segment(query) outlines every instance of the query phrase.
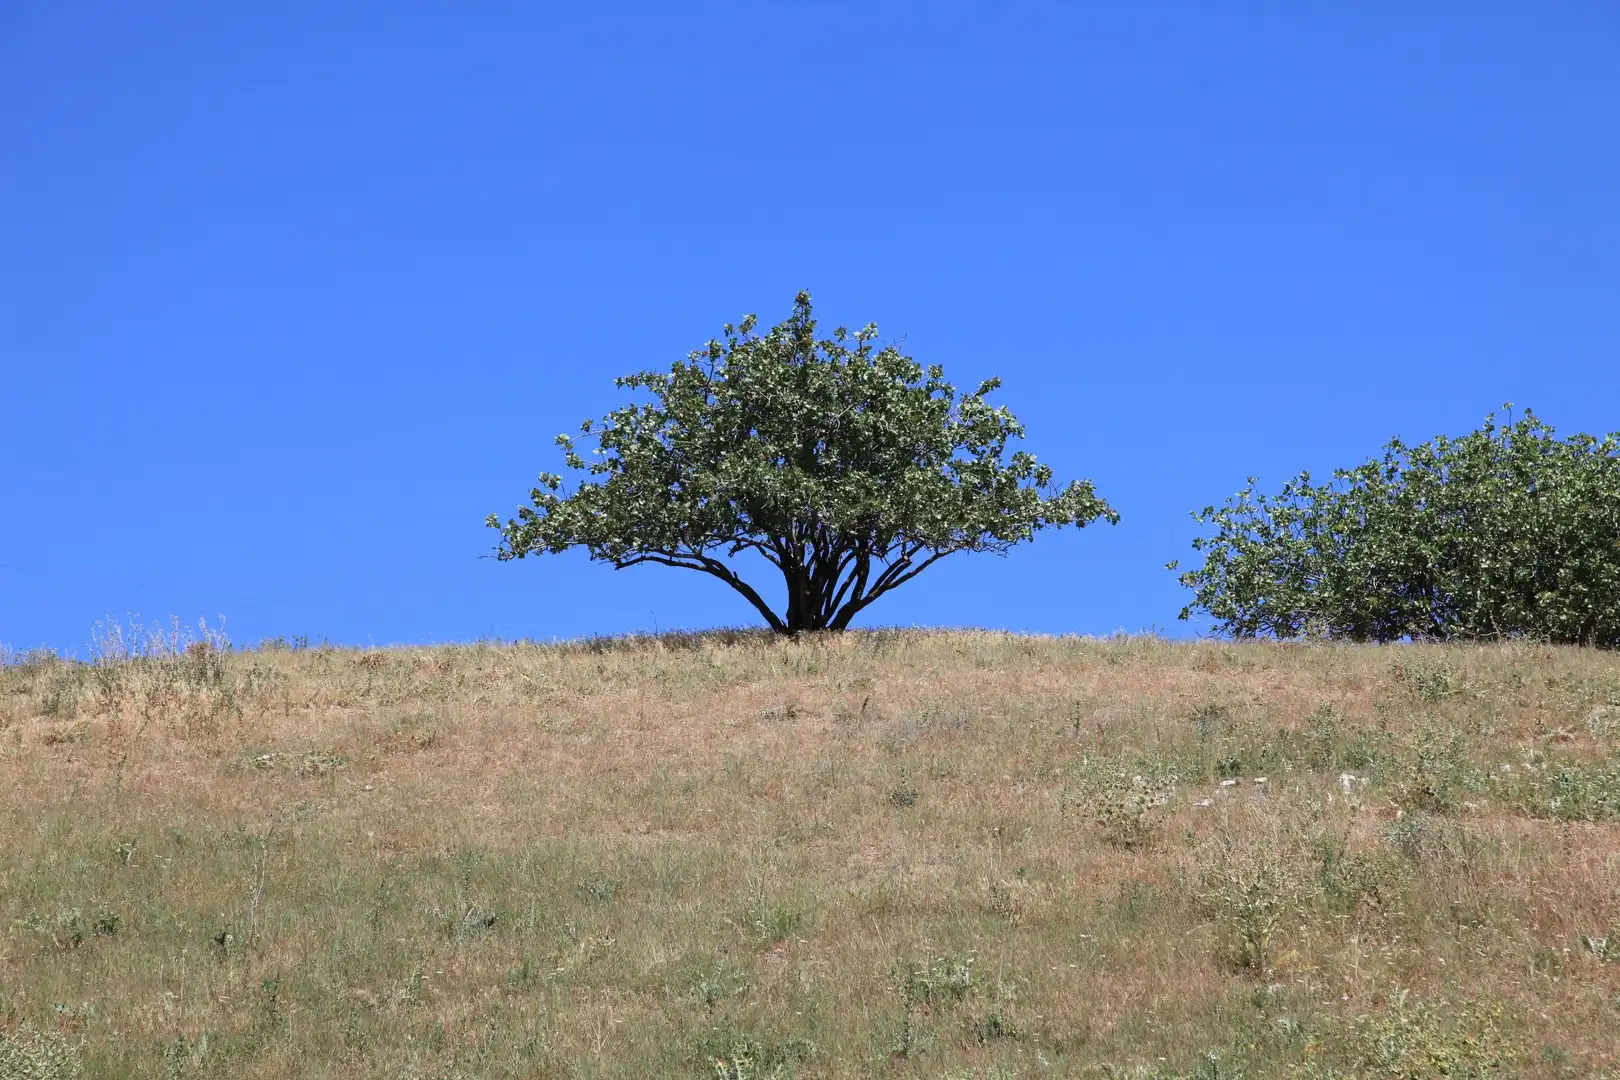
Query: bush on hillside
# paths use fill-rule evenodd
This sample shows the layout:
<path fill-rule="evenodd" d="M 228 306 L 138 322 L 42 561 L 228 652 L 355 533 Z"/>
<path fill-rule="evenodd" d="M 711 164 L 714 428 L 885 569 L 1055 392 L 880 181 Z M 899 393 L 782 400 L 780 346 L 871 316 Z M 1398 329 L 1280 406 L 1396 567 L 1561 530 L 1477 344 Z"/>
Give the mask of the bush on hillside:
<path fill-rule="evenodd" d="M 1254 481 L 1221 507 L 1208 506 L 1193 516 L 1215 532 L 1193 541 L 1205 563 L 1179 577 L 1196 594 L 1180 617 L 1205 612 L 1222 632 L 1235 637 L 1324 637 L 1363 641 L 1494 639 L 1515 636 L 1609 648 L 1620 646 L 1620 434 L 1561 437 L 1527 410 L 1519 421 L 1499 426 L 1493 413 L 1479 430 L 1456 439 L 1440 437 L 1413 447 L 1393 439 L 1381 459 L 1334 473 L 1332 481 L 1318 486 L 1303 472 L 1274 495 L 1256 493 Z"/>

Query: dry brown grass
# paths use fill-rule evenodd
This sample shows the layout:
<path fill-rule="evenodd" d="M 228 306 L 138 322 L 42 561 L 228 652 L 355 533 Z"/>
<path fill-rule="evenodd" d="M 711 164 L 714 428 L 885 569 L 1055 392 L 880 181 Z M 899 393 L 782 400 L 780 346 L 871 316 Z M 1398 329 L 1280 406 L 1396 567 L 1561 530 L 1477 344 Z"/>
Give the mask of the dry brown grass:
<path fill-rule="evenodd" d="M 1620 658 L 1545 647 L 1367 648 L 1033 638 L 983 633 L 883 632 L 787 643 L 744 634 L 545 646 L 226 652 L 210 650 L 87 666 L 37 659 L 0 669 L 0 1024 L 13 1048 L 65 1038 L 92 1076 L 734 1076 L 1597 1076 L 1620 1068 Z"/>

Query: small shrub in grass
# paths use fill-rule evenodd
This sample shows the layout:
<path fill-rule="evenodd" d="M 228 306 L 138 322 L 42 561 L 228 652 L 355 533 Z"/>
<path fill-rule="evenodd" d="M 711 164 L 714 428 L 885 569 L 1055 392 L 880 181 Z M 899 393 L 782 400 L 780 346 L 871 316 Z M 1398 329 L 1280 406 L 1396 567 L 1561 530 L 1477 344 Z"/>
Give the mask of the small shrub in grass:
<path fill-rule="evenodd" d="M 390 753 L 412 753 L 428 750 L 438 742 L 442 720 L 436 712 L 424 710 L 411 710 L 398 715 L 378 734 L 378 748 Z"/>
<path fill-rule="evenodd" d="M 578 888 L 581 895 L 593 904 L 608 904 L 617 899 L 623 888 L 623 879 L 599 874 L 592 874 L 581 881 Z"/>
<path fill-rule="evenodd" d="M 1493 775 L 1497 793 L 1527 816 L 1567 821 L 1608 821 L 1620 819 L 1620 761 L 1612 760 L 1589 762 L 1576 760 L 1550 761 L 1539 756 L 1513 772 Z"/>
<path fill-rule="evenodd" d="M 728 961 L 722 958 L 695 973 L 687 989 L 687 995 L 691 1000 L 712 1012 L 724 1001 L 747 994 L 750 984 L 745 974 L 732 967 Z"/>
<path fill-rule="evenodd" d="M 75 907 L 48 914 L 33 914 L 18 920 L 16 924 L 19 929 L 36 934 L 48 940 L 56 950 L 65 951 L 77 949 L 93 937 L 112 937 L 117 935 L 121 925 L 121 917 L 106 908 L 98 908 L 88 912 Z"/>
<path fill-rule="evenodd" d="M 1611 742 L 1620 741 L 1620 704 L 1608 704 L 1596 707 L 1587 718 L 1586 725 L 1589 732 L 1594 739 L 1600 742 Z"/>
<path fill-rule="evenodd" d="M 1223 836 L 1200 851 L 1198 880 L 1200 901 L 1220 932 L 1223 957 L 1239 970 L 1260 974 L 1269 969 L 1277 932 L 1301 907 L 1302 892 L 1294 867 L 1290 865 L 1276 843 Z"/>
<path fill-rule="evenodd" d="M 60 674 L 48 681 L 39 703 L 39 710 L 42 715 L 55 719 L 69 719 L 77 714 L 84 681 L 83 668 L 77 664 L 67 668 Z"/>
<path fill-rule="evenodd" d="M 43 1030 L 26 1023 L 13 1031 L 0 1030 L 0 1080 L 82 1080 L 85 1074 L 79 1046 L 57 1032 Z"/>
<path fill-rule="evenodd" d="M 1087 761 L 1078 770 L 1072 787 L 1065 792 L 1065 802 L 1075 803 L 1086 812 L 1103 838 L 1112 845 L 1127 849 L 1150 846 L 1162 838 L 1165 810 L 1172 800 L 1178 780 L 1175 773 L 1163 770 L 1131 773 L 1093 768 Z"/>
<path fill-rule="evenodd" d="M 973 966 L 976 959 L 970 955 L 954 954 L 949 956 L 929 954 L 918 960 L 898 962 L 890 969 L 890 983 L 901 999 L 903 1011 L 901 1031 L 893 1050 L 898 1056 L 907 1057 L 917 1051 L 919 1038 L 917 1022 L 921 1016 L 936 1014 L 966 999 L 974 987 Z"/>
<path fill-rule="evenodd" d="M 756 886 L 742 915 L 741 924 L 756 942 L 765 945 L 776 944 L 793 937 L 804 929 L 807 920 L 804 912 L 778 903 L 771 899 L 762 883 Z"/>
<path fill-rule="evenodd" d="M 1422 657 L 1398 660 L 1393 667 L 1393 676 L 1396 683 L 1402 686 L 1414 697 L 1423 702 L 1434 704 L 1458 692 L 1461 686 L 1461 679 L 1447 663 Z"/>
<path fill-rule="evenodd" d="M 778 1041 L 765 1041 L 756 1036 L 727 1029 L 711 1032 L 702 1042 L 699 1052 L 701 1057 L 709 1066 L 710 1075 L 716 1080 L 776 1080 L 790 1076 L 797 1065 L 810 1059 L 814 1054 L 814 1045 L 804 1038 L 793 1037 Z"/>
<path fill-rule="evenodd" d="M 1380 834 L 1395 850 L 1408 859 L 1415 862 L 1431 854 L 1443 853 L 1446 848 L 1444 832 L 1439 818 L 1421 811 L 1399 812 L 1397 817 L 1380 830 Z"/>
<path fill-rule="evenodd" d="M 899 773 L 898 784 L 889 792 L 888 801 L 891 806 L 902 809 L 914 806 L 918 800 L 920 793 L 910 779 L 906 770 L 902 767 Z"/>
<path fill-rule="evenodd" d="M 1583 950 L 1600 963 L 1620 963 L 1620 937 L 1611 932 L 1603 936 L 1581 934 L 1579 939 Z"/>
<path fill-rule="evenodd" d="M 1505 1027 L 1503 1008 L 1469 1001 L 1453 1003 L 1413 1001 L 1404 991 L 1396 995 L 1387 1010 L 1357 1017 L 1343 1041 L 1343 1063 L 1350 1071 L 1323 1075 L 1412 1080 L 1447 1078 L 1451 1080 L 1490 1080 L 1521 1075 L 1522 1048 Z"/>
<path fill-rule="evenodd" d="M 1375 910 L 1382 910 L 1393 901 L 1403 885 L 1404 875 L 1388 854 L 1376 850 L 1354 849 L 1345 834 L 1323 831 L 1310 838 L 1309 847 L 1315 866 L 1315 883 L 1320 901 L 1330 911 L 1347 914 L 1364 904 Z"/>
<path fill-rule="evenodd" d="M 973 1039 L 980 1045 L 988 1045 L 997 1041 L 1020 1039 L 1024 1033 L 1012 1013 L 1016 995 L 1015 988 L 1004 982 L 997 982 L 994 991 L 994 1001 L 976 1012 L 969 1025 Z"/>
<path fill-rule="evenodd" d="M 1405 809 L 1444 814 L 1457 809 L 1467 792 L 1485 787 L 1483 773 L 1470 762 L 1467 742 L 1459 732 L 1443 732 L 1432 726 L 1424 726 L 1398 748 L 1387 766 L 1386 788 L 1397 805 Z"/>

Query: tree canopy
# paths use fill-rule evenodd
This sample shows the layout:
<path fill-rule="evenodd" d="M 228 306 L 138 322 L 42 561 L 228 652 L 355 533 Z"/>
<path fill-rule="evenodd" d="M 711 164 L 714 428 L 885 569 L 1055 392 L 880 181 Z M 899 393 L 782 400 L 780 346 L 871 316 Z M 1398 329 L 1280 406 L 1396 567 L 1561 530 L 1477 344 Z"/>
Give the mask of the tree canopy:
<path fill-rule="evenodd" d="M 1239 637 L 1333 637 L 1361 641 L 1491 639 L 1512 636 L 1607 647 L 1620 646 L 1620 435 L 1559 437 L 1528 410 L 1517 422 L 1499 424 L 1494 413 L 1480 429 L 1457 439 L 1442 437 L 1411 447 L 1393 439 L 1381 459 L 1334 473 L 1332 481 L 1316 486 L 1305 472 L 1270 496 L 1255 493 L 1255 480 L 1221 507 L 1207 507 L 1193 515 L 1215 532 L 1193 541 L 1205 562 L 1179 579 L 1196 593 L 1181 618 L 1200 610 L 1214 619 L 1218 630 Z"/>
<path fill-rule="evenodd" d="M 578 547 L 619 569 L 645 563 L 699 570 L 735 588 L 778 633 L 845 629 L 856 615 L 948 554 L 966 551 L 1004 552 L 1043 529 L 1119 518 L 1086 480 L 1056 488 L 1050 469 L 1025 450 L 1007 451 L 1025 431 L 1009 411 L 985 400 L 1000 384 L 993 378 L 960 395 L 938 366 L 924 367 L 892 345 L 878 348 L 876 324 L 818 339 L 810 295 L 799 293 L 790 318 L 761 334 L 752 314 L 669 369 L 621 377 L 615 384 L 642 396 L 580 429 L 597 444 L 588 457 L 572 435 L 557 437 L 566 467 L 586 474 L 569 492 L 555 472 L 542 474 L 526 505 L 504 524 L 493 514 L 487 523 L 502 534 L 496 557 L 506 560 Z M 787 599 L 779 612 L 741 575 L 732 556 L 755 554 L 783 575 Z"/>

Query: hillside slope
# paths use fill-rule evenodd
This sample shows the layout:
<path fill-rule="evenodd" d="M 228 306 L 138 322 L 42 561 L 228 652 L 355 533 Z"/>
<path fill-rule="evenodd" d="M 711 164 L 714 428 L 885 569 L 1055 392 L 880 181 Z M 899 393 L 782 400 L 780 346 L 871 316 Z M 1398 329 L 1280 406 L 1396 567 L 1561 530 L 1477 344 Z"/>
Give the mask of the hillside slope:
<path fill-rule="evenodd" d="M 80 1055 L 89 1076 L 432 1077 L 1620 1076 L 1620 656 L 1535 646 L 1378 648 L 1031 638 L 983 633 L 878 632 L 788 643 L 741 634 L 566 645 L 191 653 L 93 666 L 35 659 L 0 672 L 0 1076 L 30 1054 Z"/>

